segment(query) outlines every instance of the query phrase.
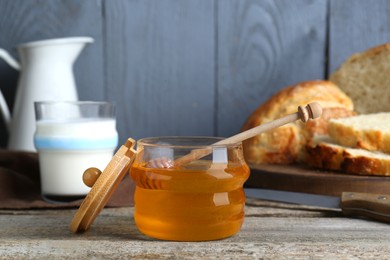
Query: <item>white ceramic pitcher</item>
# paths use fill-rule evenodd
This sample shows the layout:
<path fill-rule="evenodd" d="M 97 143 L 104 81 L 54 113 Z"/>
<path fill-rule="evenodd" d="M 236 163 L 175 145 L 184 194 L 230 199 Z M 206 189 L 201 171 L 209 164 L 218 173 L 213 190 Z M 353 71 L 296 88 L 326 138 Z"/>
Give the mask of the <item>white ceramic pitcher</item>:
<path fill-rule="evenodd" d="M 20 64 L 4 50 L 0 48 L 0 57 L 4 59 L 10 66 L 21 71 L 18 83 L 15 100 L 12 118 L 2 93 L 0 91 L 0 109 L 9 131 L 9 135 L 8 148 L 13 150 L 34 151 L 33 137 L 35 130 L 34 101 L 78 101 L 78 95 L 73 73 L 73 64 L 84 47 L 88 43 L 92 43 L 93 39 L 89 37 L 69 37 L 67 38 L 60 38 L 37 41 L 22 44 L 17 47 L 21 60 Z"/>

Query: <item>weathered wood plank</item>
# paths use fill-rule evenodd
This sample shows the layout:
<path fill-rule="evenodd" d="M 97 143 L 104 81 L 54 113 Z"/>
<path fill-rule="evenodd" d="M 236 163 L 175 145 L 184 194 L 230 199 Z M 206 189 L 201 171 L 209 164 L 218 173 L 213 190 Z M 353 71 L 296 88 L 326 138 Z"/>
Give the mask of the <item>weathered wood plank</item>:
<path fill-rule="evenodd" d="M 137 139 L 146 136 L 169 135 L 212 135 L 214 128 L 213 122 L 214 116 L 214 1 L 179 1 L 175 0 L 155 1 L 151 0 L 135 1 L 122 1 L 105 1 L 106 31 L 106 81 L 108 98 L 117 102 L 119 109 L 117 115 L 118 122 L 117 126 L 120 136 L 120 143 L 130 136 Z"/>
<path fill-rule="evenodd" d="M 326 42 L 326 10 L 327 0 L 319 1 L 301 0 L 297 1 L 279 0 L 272 1 L 254 0 L 242 1 L 236 0 L 218 1 L 218 59 L 217 63 L 218 73 L 218 102 L 217 115 L 218 135 L 227 136 L 238 132 L 244 121 L 255 108 L 278 90 L 288 85 L 304 80 L 321 79 L 324 75 L 324 58 Z"/>
<path fill-rule="evenodd" d="M 74 70 L 75 78 L 78 89 L 80 99 L 87 100 L 101 100 L 105 99 L 103 72 L 103 54 L 102 29 L 101 0 L 92 0 L 80 1 L 76 0 L 62 1 L 58 0 L 54 1 L 30 0 L 29 1 L 19 0 L 0 0 L 0 47 L 9 51 L 14 57 L 18 57 L 15 47 L 21 43 L 38 40 L 61 37 L 82 36 L 89 36 L 94 38 L 95 42 L 84 49 L 75 63 Z M 8 103 L 12 110 L 17 84 L 18 72 L 16 72 L 2 61 L 0 61 L 0 88 L 5 95 Z M 6 144 L 6 137 L 5 126 L 0 118 L 1 123 L 0 128 L 0 145 L 4 147 Z"/>
<path fill-rule="evenodd" d="M 386 0 L 369 1 L 361 0 L 348 1 L 330 0 L 330 21 L 329 44 L 329 72 L 331 73 L 337 69 L 349 56 L 356 52 L 359 52 L 377 45 L 390 42 L 390 21 L 389 17 L 390 9 L 390 1 Z"/>
<path fill-rule="evenodd" d="M 86 258 L 102 258 L 119 259 L 123 258 L 146 259 L 324 259 L 388 259 L 390 252 L 390 225 L 357 219 L 350 219 L 337 216 L 328 216 L 323 210 L 307 209 L 285 204 L 277 206 L 271 204 L 263 203 L 261 207 L 251 206 L 246 207 L 246 215 L 244 223 L 240 232 L 230 238 L 214 241 L 207 241 L 199 243 L 160 241 L 142 235 L 136 228 L 133 217 L 134 209 L 128 208 L 104 209 L 94 222 L 90 230 L 84 234 L 73 234 L 67 229 L 74 214 L 74 210 L 29 211 L 16 211 L 4 212 L 0 214 L 0 258 Z"/>

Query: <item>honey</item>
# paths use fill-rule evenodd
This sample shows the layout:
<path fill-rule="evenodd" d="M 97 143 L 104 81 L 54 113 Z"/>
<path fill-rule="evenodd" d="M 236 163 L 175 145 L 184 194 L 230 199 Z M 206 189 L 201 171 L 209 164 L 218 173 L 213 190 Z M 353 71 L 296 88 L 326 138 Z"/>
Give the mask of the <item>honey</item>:
<path fill-rule="evenodd" d="M 244 216 L 245 195 L 242 187 L 249 175 L 249 168 L 242 160 L 228 161 L 224 163 L 216 163 L 209 160 L 200 160 L 179 168 L 149 168 L 145 162 L 138 160 L 132 165 L 131 176 L 136 183 L 135 200 L 135 221 L 138 228 L 141 232 L 151 237 L 165 240 L 186 241 L 197 241 L 221 239 L 228 237 L 238 232 L 243 224 Z"/>
<path fill-rule="evenodd" d="M 231 236 L 238 232 L 243 224 L 244 218 L 245 195 L 242 186 L 249 176 L 249 168 L 244 159 L 241 143 L 220 145 L 216 144 L 222 138 L 208 137 L 154 137 L 137 140 L 137 154 L 129 173 L 136 184 L 134 201 L 135 205 L 134 219 L 138 229 L 144 234 L 157 239 L 179 241 L 201 241 L 221 239 Z M 201 156 L 190 156 L 196 154 Z"/>

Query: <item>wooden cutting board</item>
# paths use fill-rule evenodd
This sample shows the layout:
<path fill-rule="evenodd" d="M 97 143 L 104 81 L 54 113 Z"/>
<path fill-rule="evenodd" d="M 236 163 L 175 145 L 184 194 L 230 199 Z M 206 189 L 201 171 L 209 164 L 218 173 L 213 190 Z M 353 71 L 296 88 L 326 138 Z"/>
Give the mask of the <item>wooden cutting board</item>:
<path fill-rule="evenodd" d="M 299 192 L 324 195 L 340 196 L 342 192 L 357 192 L 383 194 L 390 194 L 390 177 L 350 175 L 338 172 L 320 170 L 298 165 L 250 165 L 251 171 L 250 177 L 245 184 L 245 187 L 257 188 L 286 191 Z"/>

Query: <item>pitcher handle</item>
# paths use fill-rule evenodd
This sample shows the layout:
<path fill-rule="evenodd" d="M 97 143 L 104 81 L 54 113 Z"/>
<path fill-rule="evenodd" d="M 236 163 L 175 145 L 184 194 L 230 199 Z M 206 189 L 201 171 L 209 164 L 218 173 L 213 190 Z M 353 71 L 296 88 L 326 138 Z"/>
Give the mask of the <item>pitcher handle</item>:
<path fill-rule="evenodd" d="M 2 58 L 6 63 L 12 67 L 17 70 L 20 70 L 20 66 L 19 62 L 18 62 L 5 50 L 0 48 L 0 58 Z"/>
<path fill-rule="evenodd" d="M 7 104 L 3 95 L 1 91 L 0 92 L 0 111 L 3 117 L 6 124 L 7 130 L 10 131 L 11 125 L 10 127 L 11 121 L 11 115 Z"/>
<path fill-rule="evenodd" d="M 8 131 L 10 131 L 11 117 L 11 115 L 7 104 L 2 92 L 0 91 L 0 111 L 5 121 Z M 1 58 L 8 64 L 12 67 L 17 70 L 20 70 L 20 64 L 5 50 L 0 48 L 0 58 Z"/>

